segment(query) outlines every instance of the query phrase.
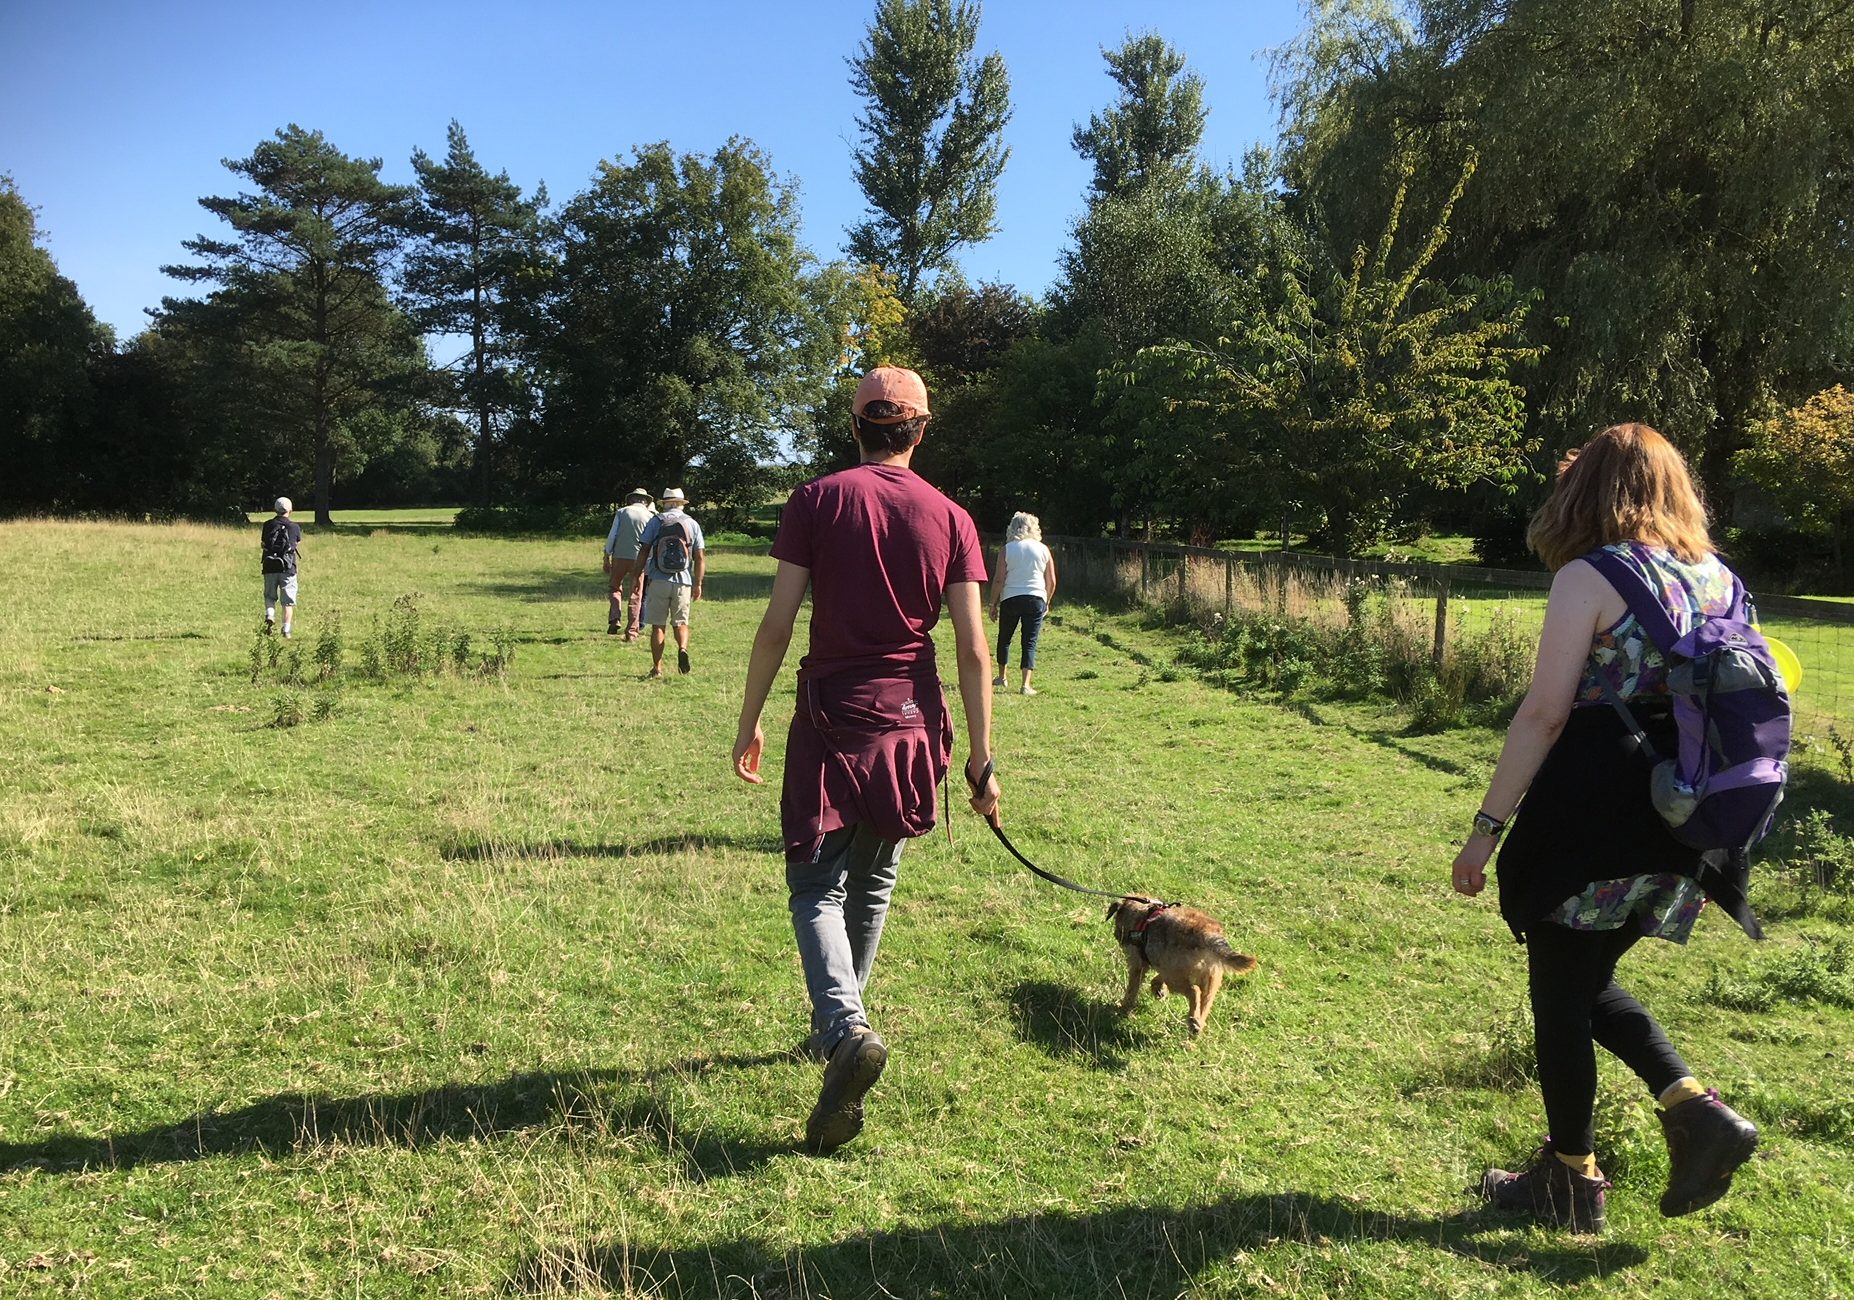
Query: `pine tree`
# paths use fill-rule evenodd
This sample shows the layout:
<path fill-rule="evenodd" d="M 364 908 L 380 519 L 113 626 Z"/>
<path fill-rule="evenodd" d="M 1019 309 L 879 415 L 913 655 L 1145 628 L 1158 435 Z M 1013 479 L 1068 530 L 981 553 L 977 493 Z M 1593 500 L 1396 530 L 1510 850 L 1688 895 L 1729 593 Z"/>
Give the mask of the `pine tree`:
<path fill-rule="evenodd" d="M 470 348 L 454 365 L 452 391 L 457 404 L 472 414 L 476 431 L 475 476 L 478 502 L 488 506 L 492 498 L 494 432 L 497 416 L 517 404 L 524 382 L 513 361 L 516 340 L 508 322 L 507 299 L 516 282 L 533 271 L 541 255 L 541 213 L 547 202 L 544 186 L 527 200 L 505 171 L 492 175 L 477 161 L 461 125 L 453 119 L 447 133 L 447 156 L 439 163 L 417 148 L 411 158 L 421 186 L 417 228 L 420 238 L 407 259 L 403 285 L 412 302 L 412 316 L 425 332 L 468 337 Z"/>

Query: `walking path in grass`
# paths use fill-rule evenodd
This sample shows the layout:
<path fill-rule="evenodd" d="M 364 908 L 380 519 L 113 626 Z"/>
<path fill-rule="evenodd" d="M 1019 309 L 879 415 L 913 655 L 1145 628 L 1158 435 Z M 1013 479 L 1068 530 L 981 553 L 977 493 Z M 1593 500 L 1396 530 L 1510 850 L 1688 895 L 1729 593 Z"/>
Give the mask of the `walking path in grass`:
<path fill-rule="evenodd" d="M 793 1056 L 805 1015 L 778 858 L 777 792 L 734 781 L 727 763 L 746 656 L 774 565 L 760 555 L 716 554 L 693 622 L 693 674 L 648 682 L 648 648 L 605 636 L 604 581 L 592 543 L 342 530 L 309 535 L 297 624 L 304 682 L 251 650 L 261 604 L 255 529 L 0 523 L 0 950 L 0 1293 L 105 1295 L 1282 1296 L 1536 1296 L 1544 1283 L 1591 1294 L 1818 1296 L 1854 1293 L 1854 1008 L 1838 998 L 1854 927 L 1827 914 L 1773 917 L 1764 950 L 1709 914 L 1687 950 L 1643 944 L 1629 975 L 1695 1063 L 1767 1132 L 1760 1155 L 1719 1207 L 1673 1222 L 1655 1212 L 1666 1161 L 1649 1101 L 1607 1060 L 1598 1128 L 1614 1190 L 1602 1241 L 1526 1230 L 1478 1208 L 1464 1190 L 1487 1164 L 1521 1160 L 1545 1134 L 1527 1072 L 1523 963 L 1488 899 L 1465 904 L 1447 891 L 1447 865 L 1498 748 L 1484 730 L 1412 738 L 1391 709 L 1246 696 L 1172 667 L 1175 643 L 1137 618 L 1059 601 L 1039 654 L 1037 698 L 997 697 L 998 759 L 1011 838 L 1042 865 L 1079 881 L 1188 901 L 1216 915 L 1261 969 L 1229 986 L 1195 1044 L 1177 997 L 1114 1013 L 1125 972 L 1100 906 L 1023 873 L 968 812 L 908 849 L 869 1005 L 893 1052 L 861 1139 L 828 1160 L 798 1153 L 818 1070 Z M 426 641 L 507 630 L 512 662 L 362 677 L 362 650 L 413 591 Z M 338 611 L 342 670 L 318 683 L 313 650 Z M 291 692 L 307 704 L 295 726 L 271 726 Z M 769 724 L 768 773 L 779 772 L 783 735 Z"/>

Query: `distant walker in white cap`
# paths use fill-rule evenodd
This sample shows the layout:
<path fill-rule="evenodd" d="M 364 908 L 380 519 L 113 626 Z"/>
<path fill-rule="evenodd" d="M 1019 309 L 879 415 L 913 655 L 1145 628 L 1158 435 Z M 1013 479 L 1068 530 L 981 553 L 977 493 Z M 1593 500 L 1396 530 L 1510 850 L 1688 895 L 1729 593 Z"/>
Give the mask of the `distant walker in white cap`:
<path fill-rule="evenodd" d="M 649 491 L 638 486 L 628 493 L 625 502 L 615 513 L 603 550 L 602 564 L 609 581 L 607 635 L 617 635 L 622 628 L 625 641 L 636 640 L 642 624 L 644 581 L 642 574 L 634 569 L 642 531 L 656 512 Z"/>
<path fill-rule="evenodd" d="M 261 533 L 261 555 L 265 589 L 265 606 L 263 632 L 268 636 L 275 627 L 278 603 L 282 604 L 282 634 L 286 639 L 292 636 L 293 611 L 297 601 L 298 587 L 297 569 L 302 536 L 301 528 L 289 517 L 294 503 L 286 496 L 279 496 L 273 501 L 274 517 L 264 522 Z"/>
<path fill-rule="evenodd" d="M 662 660 L 669 628 L 673 626 L 678 647 L 678 669 L 683 675 L 692 671 L 689 650 L 689 619 L 691 603 L 702 598 L 706 545 L 700 525 L 685 512 L 687 498 L 681 487 L 666 487 L 657 497 L 663 512 L 651 519 L 640 535 L 639 548 L 631 569 L 647 578 L 644 600 L 644 620 L 650 625 L 653 666 L 650 677 L 663 677 Z"/>

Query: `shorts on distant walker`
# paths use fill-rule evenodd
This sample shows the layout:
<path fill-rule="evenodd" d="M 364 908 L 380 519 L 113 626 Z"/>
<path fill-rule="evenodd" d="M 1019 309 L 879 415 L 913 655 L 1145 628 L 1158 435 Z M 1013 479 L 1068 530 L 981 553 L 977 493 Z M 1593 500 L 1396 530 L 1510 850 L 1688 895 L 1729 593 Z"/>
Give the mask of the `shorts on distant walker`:
<path fill-rule="evenodd" d="M 653 581 L 648 584 L 645 595 L 643 622 L 652 627 L 688 624 L 691 602 L 691 586 L 665 581 Z"/>
<path fill-rule="evenodd" d="M 282 605 L 293 607 L 297 602 L 298 582 L 296 574 L 264 573 L 266 606 L 276 604 L 281 596 Z"/>

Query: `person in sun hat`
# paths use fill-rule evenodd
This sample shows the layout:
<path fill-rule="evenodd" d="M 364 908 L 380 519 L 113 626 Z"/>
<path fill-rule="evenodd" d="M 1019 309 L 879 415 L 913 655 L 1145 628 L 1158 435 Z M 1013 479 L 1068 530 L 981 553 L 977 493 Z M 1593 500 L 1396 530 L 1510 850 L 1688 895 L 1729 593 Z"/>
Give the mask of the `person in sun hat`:
<path fill-rule="evenodd" d="M 656 512 L 649 492 L 640 486 L 629 493 L 625 503 L 615 513 L 603 550 L 603 567 L 609 578 L 608 635 L 617 635 L 622 621 L 625 641 L 635 640 L 642 626 L 644 577 L 634 566 L 643 530 Z"/>
<path fill-rule="evenodd" d="M 278 606 L 282 607 L 282 636 L 289 639 L 292 635 L 293 615 L 298 593 L 298 563 L 302 537 L 301 527 L 291 518 L 293 504 L 290 498 L 281 496 L 274 501 L 274 517 L 264 522 L 261 533 L 261 562 L 265 588 L 264 633 L 269 635 L 275 626 Z"/>
<path fill-rule="evenodd" d="M 691 602 L 701 600 L 705 561 L 705 541 L 699 524 L 686 512 L 687 498 L 681 487 L 668 487 L 659 497 L 660 512 L 648 521 L 639 536 L 639 548 L 630 570 L 645 577 L 644 620 L 651 627 L 652 678 L 663 677 L 662 661 L 669 628 L 673 627 L 678 649 L 678 667 L 681 674 L 690 674 L 689 625 Z"/>
<path fill-rule="evenodd" d="M 974 811 L 995 817 L 1000 791 L 991 770 L 990 662 L 980 592 L 986 576 L 980 540 L 969 514 L 915 474 L 909 463 L 931 417 L 925 385 L 912 370 L 880 366 L 862 378 L 851 406 L 860 464 L 801 485 L 785 505 L 772 552 L 778 562 L 769 603 L 754 640 L 733 753 L 735 775 L 753 784 L 763 784 L 761 714 L 788 650 L 799 608 L 811 594 L 810 639 L 797 679 L 797 705 L 788 730 L 780 809 L 790 910 L 811 1008 L 809 1053 L 825 1065 L 819 1097 L 806 1123 L 806 1145 L 817 1154 L 831 1151 L 854 1138 L 864 1126 L 864 1098 L 886 1067 L 888 1048 L 869 1022 L 864 1000 L 906 839 L 924 835 L 936 825 L 936 787 L 949 769 L 954 729 L 936 665 L 932 634 L 943 604 L 952 622 L 968 743 L 965 771 Z"/>

